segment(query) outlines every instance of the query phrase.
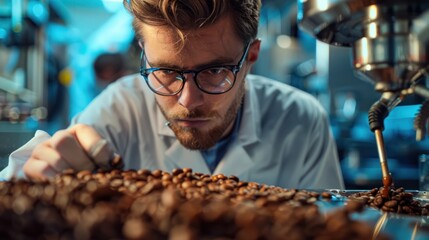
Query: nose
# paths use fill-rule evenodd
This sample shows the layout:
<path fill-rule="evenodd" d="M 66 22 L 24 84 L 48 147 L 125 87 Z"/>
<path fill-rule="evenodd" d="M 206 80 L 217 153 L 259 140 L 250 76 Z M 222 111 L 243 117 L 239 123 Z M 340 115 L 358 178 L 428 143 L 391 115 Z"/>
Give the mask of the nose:
<path fill-rule="evenodd" d="M 182 90 L 179 94 L 179 98 L 178 100 L 179 104 L 188 109 L 194 109 L 203 104 L 204 100 L 203 92 L 198 88 L 194 80 L 194 77 L 192 73 L 187 73 L 189 74 L 185 74 L 186 80 L 184 84 L 184 86 Z"/>

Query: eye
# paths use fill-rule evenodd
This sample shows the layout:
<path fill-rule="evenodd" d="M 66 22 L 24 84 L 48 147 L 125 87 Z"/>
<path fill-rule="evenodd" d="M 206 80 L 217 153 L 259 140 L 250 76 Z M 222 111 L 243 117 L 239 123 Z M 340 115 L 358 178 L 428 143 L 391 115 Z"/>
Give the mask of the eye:
<path fill-rule="evenodd" d="M 177 73 L 173 70 L 169 69 L 160 69 L 162 70 L 158 70 L 161 74 L 166 75 L 172 75 Z"/>
<path fill-rule="evenodd" d="M 154 75 L 162 81 L 173 81 L 180 80 L 180 74 L 174 70 L 172 69 L 160 69 L 156 71 L 155 70 Z"/>
<path fill-rule="evenodd" d="M 208 81 L 206 80 L 215 81 L 220 81 L 222 80 L 230 74 L 232 74 L 232 73 L 228 68 L 222 67 L 213 67 L 211 68 L 203 70 L 205 71 L 200 72 L 198 76 L 198 80 L 203 81 Z"/>
<path fill-rule="evenodd" d="M 203 71 L 207 74 L 216 75 L 221 75 L 226 74 L 224 73 L 228 70 L 225 68 L 220 67 L 218 68 L 212 68 L 208 69 L 205 71 Z"/>

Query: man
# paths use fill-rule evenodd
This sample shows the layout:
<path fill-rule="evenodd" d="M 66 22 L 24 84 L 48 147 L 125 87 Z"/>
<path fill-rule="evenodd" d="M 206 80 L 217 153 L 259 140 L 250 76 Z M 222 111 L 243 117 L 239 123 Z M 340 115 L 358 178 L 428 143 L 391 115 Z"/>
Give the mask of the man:
<path fill-rule="evenodd" d="M 78 170 L 93 169 L 100 165 L 105 166 L 113 154 L 102 140 L 106 139 L 116 153 L 123 157 L 126 168 L 137 169 L 144 168 L 170 171 L 176 168 L 189 167 L 196 172 L 235 175 L 244 181 L 252 181 L 289 188 L 344 188 L 336 151 L 336 147 L 331 135 L 326 114 L 316 100 L 308 94 L 278 82 L 261 77 L 248 75 L 252 65 L 258 58 L 260 42 L 256 37 L 260 6 L 260 0 L 196 0 L 182 1 L 170 0 L 158 1 L 132 0 L 124 3 L 134 16 L 133 24 L 142 49 L 141 74 L 127 77 L 113 83 L 94 100 L 81 114 L 74 118 L 73 124 L 67 129 L 58 132 L 51 137 L 37 133 L 38 142 L 43 141 L 34 148 L 30 142 L 28 147 L 12 154 L 11 158 L 21 159 L 25 176 L 32 178 L 46 178 L 71 167 Z M 25 156 L 25 149 L 31 149 L 31 156 Z"/>

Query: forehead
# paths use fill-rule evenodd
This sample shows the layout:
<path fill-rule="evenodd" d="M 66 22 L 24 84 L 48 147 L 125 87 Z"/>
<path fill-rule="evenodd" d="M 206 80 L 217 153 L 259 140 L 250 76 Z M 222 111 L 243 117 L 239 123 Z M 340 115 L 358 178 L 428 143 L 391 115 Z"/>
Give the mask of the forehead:
<path fill-rule="evenodd" d="M 219 55 L 231 54 L 236 52 L 237 47 L 241 48 L 243 44 L 234 29 L 232 20 L 228 17 L 224 17 L 216 22 L 203 28 L 184 32 L 185 41 L 182 49 L 181 46 L 181 40 L 176 32 L 171 28 L 164 26 L 156 26 L 144 24 L 140 26 L 139 32 L 142 36 L 143 40 L 143 46 L 148 57 L 150 56 L 151 60 L 160 56 L 161 58 L 163 54 L 176 55 L 181 55 L 184 57 L 191 57 L 195 58 L 199 54 L 209 53 Z"/>

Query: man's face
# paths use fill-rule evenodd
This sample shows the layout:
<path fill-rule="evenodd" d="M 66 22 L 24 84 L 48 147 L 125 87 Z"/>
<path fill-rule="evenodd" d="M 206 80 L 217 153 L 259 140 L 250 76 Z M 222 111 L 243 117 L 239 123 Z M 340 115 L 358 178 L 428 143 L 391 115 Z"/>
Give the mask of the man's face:
<path fill-rule="evenodd" d="M 173 96 L 164 96 L 156 95 L 157 103 L 181 144 L 190 149 L 207 149 L 213 146 L 222 138 L 229 134 L 244 96 L 244 78 L 251 65 L 257 57 L 259 46 L 252 46 L 240 72 L 238 73 L 234 87 L 226 93 L 215 95 L 204 93 L 197 87 L 191 74 L 186 74 L 186 82 L 182 91 Z M 196 70 L 211 66 L 226 65 L 237 65 L 245 49 L 245 45 L 235 33 L 230 18 L 223 18 L 214 24 L 202 29 L 187 33 L 185 47 L 179 51 L 177 47 L 177 38 L 174 32 L 165 27 L 144 25 L 140 32 L 143 36 L 144 41 L 143 45 L 148 63 L 147 67 L 164 67 L 183 70 Z"/>

